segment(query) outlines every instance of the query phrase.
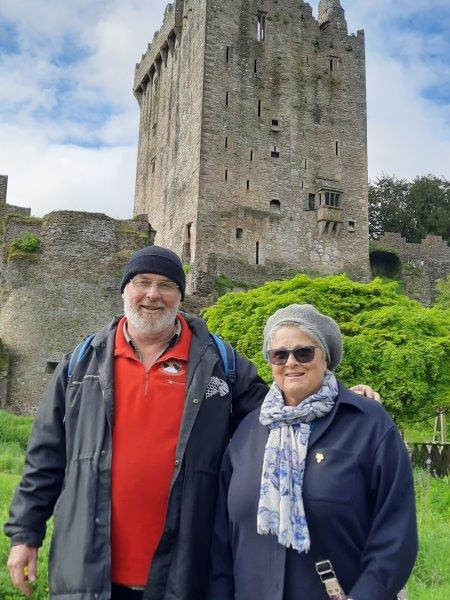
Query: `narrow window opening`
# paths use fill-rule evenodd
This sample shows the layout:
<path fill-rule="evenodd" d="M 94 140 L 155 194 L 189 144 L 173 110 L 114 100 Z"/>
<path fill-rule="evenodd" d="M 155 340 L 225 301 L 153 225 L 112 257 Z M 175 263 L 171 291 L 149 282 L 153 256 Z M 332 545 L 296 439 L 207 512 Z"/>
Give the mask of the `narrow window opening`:
<path fill-rule="evenodd" d="M 304 170 L 307 170 L 307 160 L 305 157 L 302 161 L 302 165 Z"/>
<path fill-rule="evenodd" d="M 315 210 L 315 206 L 316 198 L 315 194 L 311 193 L 310 192 L 308 199 L 308 208 L 310 211 L 314 211 Z"/>
<path fill-rule="evenodd" d="M 270 201 L 270 212 L 275 213 L 280 213 L 281 209 L 281 203 L 279 200 L 275 199 L 274 199 Z"/>
<path fill-rule="evenodd" d="M 255 260 L 257 266 L 259 263 L 260 255 L 259 257 L 260 251 L 260 244 L 258 240 L 256 243 Z"/>
<path fill-rule="evenodd" d="M 336 156 L 340 156 L 340 143 L 341 142 L 337 141 L 335 143 L 335 152 Z"/>
<path fill-rule="evenodd" d="M 250 180 L 247 180 L 246 183 L 246 189 L 249 190 L 250 188 Z"/>
<path fill-rule="evenodd" d="M 309 55 L 307 55 L 306 58 L 306 63 L 309 64 Z"/>
<path fill-rule="evenodd" d="M 280 156 L 279 148 L 277 146 L 273 146 L 271 152 L 271 157 L 274 158 L 279 158 Z"/>
<path fill-rule="evenodd" d="M 225 170 L 225 181 L 228 181 L 228 170 Z"/>
<path fill-rule="evenodd" d="M 277 119 L 272 119 L 272 126 L 274 127 L 278 127 L 279 125 L 279 120 Z"/>
<path fill-rule="evenodd" d="M 230 63 L 232 59 L 232 50 L 231 46 L 227 46 L 225 55 L 226 63 Z"/>
<path fill-rule="evenodd" d="M 258 13 L 257 34 L 257 40 L 262 42 L 265 41 L 266 37 L 266 21 L 267 13 L 260 11 Z"/>
<path fill-rule="evenodd" d="M 304 182 L 302 179 L 301 184 L 301 188 L 303 191 L 304 187 Z"/>
<path fill-rule="evenodd" d="M 255 59 L 254 62 L 254 72 L 256 75 L 257 71 L 257 59 Z"/>
<path fill-rule="evenodd" d="M 262 109 L 262 101 L 260 100 L 258 100 L 258 117 L 261 117 Z"/>
<path fill-rule="evenodd" d="M 46 374 L 53 374 L 55 371 L 58 365 L 58 362 L 52 361 L 48 361 L 46 365 Z"/>
<path fill-rule="evenodd" d="M 225 137 L 225 148 L 228 148 L 228 137 Z"/>
<path fill-rule="evenodd" d="M 351 221 L 351 219 L 348 223 L 348 231 L 351 232 L 355 232 L 355 221 Z"/>
<path fill-rule="evenodd" d="M 228 106 L 229 106 L 229 93 L 227 90 L 225 97 L 225 105 Z"/>
<path fill-rule="evenodd" d="M 250 152 L 250 161 L 253 162 L 254 156 L 254 152 L 252 149 Z"/>
<path fill-rule="evenodd" d="M 237 228 L 236 231 L 236 238 L 238 239 L 242 239 L 243 237 L 243 229 L 241 228 Z"/>
<path fill-rule="evenodd" d="M 187 264 L 191 262 L 191 235 L 192 223 L 188 223 L 185 228 L 185 232 L 182 257 L 182 263 Z"/>

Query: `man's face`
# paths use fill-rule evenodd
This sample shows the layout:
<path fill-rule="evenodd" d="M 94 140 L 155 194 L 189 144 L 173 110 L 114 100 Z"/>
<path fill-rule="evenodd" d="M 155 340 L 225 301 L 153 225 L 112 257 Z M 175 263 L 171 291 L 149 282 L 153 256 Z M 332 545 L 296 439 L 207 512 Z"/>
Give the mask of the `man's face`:
<path fill-rule="evenodd" d="M 162 275 L 147 273 L 134 276 L 127 284 L 122 295 L 124 302 L 124 313 L 130 324 L 145 335 L 156 334 L 170 327 L 174 323 L 181 299 L 181 292 L 175 283 Z"/>

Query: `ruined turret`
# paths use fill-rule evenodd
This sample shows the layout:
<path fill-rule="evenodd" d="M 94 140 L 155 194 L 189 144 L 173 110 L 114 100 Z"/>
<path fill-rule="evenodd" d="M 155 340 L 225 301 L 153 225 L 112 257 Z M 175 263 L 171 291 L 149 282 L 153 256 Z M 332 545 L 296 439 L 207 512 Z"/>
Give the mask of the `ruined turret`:
<path fill-rule="evenodd" d="M 347 23 L 345 17 L 345 12 L 340 3 L 340 0 L 320 0 L 319 5 L 319 9 L 318 20 L 320 27 L 322 30 L 326 28 L 331 24 L 335 27 L 347 31 Z"/>

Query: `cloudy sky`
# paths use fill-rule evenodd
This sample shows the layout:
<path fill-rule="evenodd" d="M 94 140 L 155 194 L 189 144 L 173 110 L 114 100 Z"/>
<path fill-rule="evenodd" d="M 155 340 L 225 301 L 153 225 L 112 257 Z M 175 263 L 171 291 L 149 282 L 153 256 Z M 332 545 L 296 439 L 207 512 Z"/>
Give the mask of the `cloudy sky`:
<path fill-rule="evenodd" d="M 42 215 L 56 209 L 103 211 L 115 217 L 128 218 L 132 214 L 138 122 L 138 106 L 131 93 L 134 66 L 161 23 L 166 0 L 0 0 L 0 173 L 9 175 L 8 203 L 32 207 L 33 214 Z M 369 155 L 370 176 L 373 180 L 384 172 L 406 178 L 428 173 L 450 177 L 450 0 L 342 0 L 351 32 L 365 28 L 367 47 Z M 312 1 L 316 12 L 318 1 Z"/>

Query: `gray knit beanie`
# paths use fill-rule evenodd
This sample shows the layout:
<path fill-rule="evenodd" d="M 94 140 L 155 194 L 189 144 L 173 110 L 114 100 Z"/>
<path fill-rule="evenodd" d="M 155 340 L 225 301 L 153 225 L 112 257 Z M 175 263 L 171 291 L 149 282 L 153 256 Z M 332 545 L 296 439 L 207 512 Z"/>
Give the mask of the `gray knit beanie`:
<path fill-rule="evenodd" d="M 293 304 L 275 312 L 268 320 L 264 329 L 264 339 L 263 352 L 265 359 L 269 345 L 270 337 L 273 331 L 283 325 L 293 324 L 297 326 L 308 335 L 318 342 L 323 349 L 328 367 L 331 371 L 335 370 L 341 361 L 343 353 L 343 348 L 342 335 L 336 322 L 330 317 L 326 316 L 321 313 L 313 306 L 309 304 L 297 305 L 299 304 Z"/>

